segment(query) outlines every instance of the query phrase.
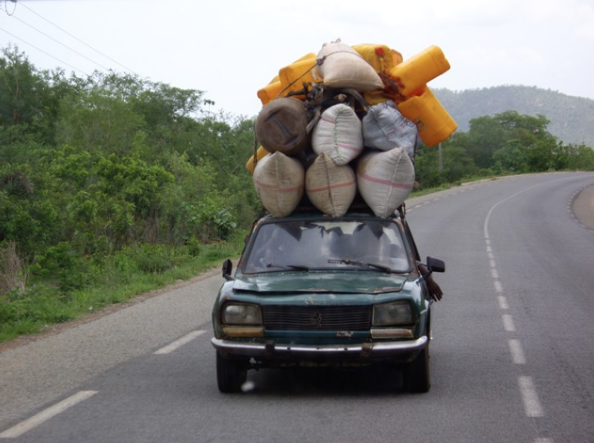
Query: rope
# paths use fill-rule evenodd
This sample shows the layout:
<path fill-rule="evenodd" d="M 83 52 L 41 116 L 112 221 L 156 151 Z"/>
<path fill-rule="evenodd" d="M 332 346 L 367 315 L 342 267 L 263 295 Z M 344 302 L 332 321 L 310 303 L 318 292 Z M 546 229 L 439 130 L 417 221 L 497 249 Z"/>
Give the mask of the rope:
<path fill-rule="evenodd" d="M 312 67 L 311 67 L 307 70 L 300 76 L 294 80 L 290 83 L 278 93 L 275 97 L 275 99 L 282 95 L 285 91 L 305 76 L 310 72 L 317 66 L 318 66 L 318 61 L 316 58 L 316 61 Z"/>
<path fill-rule="evenodd" d="M 254 144 L 253 149 L 254 153 L 253 154 L 253 161 L 254 171 L 255 173 L 255 168 L 258 162 L 257 155 L 258 145 L 259 143 L 257 135 L 255 128 L 255 124 L 254 126 Z"/>

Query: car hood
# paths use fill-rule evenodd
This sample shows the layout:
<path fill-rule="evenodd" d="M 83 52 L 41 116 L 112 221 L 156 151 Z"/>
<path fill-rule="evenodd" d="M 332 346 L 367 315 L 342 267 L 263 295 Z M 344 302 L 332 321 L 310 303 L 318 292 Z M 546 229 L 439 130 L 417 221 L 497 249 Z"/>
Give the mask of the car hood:
<path fill-rule="evenodd" d="M 388 274 L 370 271 L 352 272 L 280 272 L 261 274 L 248 276 L 244 275 L 236 275 L 232 290 L 241 292 L 272 293 L 364 293 L 372 294 L 392 292 L 400 292 L 409 275 L 402 275 Z"/>

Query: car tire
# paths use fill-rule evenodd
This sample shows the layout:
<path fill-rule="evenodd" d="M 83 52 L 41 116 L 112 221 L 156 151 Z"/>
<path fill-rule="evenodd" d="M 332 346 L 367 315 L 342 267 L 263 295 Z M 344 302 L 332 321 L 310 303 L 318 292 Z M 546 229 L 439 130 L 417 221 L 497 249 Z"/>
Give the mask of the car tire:
<path fill-rule="evenodd" d="M 220 353 L 217 352 L 216 363 L 218 388 L 221 393 L 233 393 L 240 392 L 243 384 L 247 381 L 247 364 L 241 360 L 232 359 L 223 357 Z"/>
<path fill-rule="evenodd" d="M 420 353 L 414 361 L 407 365 L 404 371 L 404 380 L 406 389 L 412 393 L 425 393 L 429 391 L 431 385 L 430 382 L 429 357 L 429 345 L 427 345 Z"/>

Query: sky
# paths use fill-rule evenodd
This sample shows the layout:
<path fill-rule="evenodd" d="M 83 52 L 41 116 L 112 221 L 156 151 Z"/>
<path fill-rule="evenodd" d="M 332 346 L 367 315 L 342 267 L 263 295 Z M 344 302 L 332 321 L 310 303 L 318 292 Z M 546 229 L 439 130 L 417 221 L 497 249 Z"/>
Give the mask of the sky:
<path fill-rule="evenodd" d="M 37 69 L 60 69 L 85 77 L 97 70 L 133 74 L 152 82 L 164 83 L 177 88 L 203 91 L 203 98 L 213 101 L 208 110 L 240 117 L 255 117 L 263 106 L 256 95 L 281 69 L 308 53 L 318 53 L 324 44 L 338 39 L 347 44 L 375 43 L 384 44 L 400 52 L 405 60 L 433 45 L 440 46 L 452 68 L 430 82 L 429 88 L 446 88 L 456 91 L 504 85 L 536 86 L 569 95 L 594 99 L 594 0 L 364 0 L 302 0 L 295 2 L 261 0 L 213 0 L 206 2 L 191 0 L 16 0 L 0 0 L 0 49 L 15 45 Z"/>

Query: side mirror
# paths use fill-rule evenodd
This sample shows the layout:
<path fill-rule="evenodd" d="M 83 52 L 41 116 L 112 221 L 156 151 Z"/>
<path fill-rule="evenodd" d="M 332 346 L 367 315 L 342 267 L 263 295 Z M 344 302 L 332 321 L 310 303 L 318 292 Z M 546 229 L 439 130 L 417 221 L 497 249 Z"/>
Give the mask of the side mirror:
<path fill-rule="evenodd" d="M 427 267 L 430 273 L 433 272 L 438 272 L 442 273 L 445 272 L 445 262 L 442 260 L 428 256 L 427 259 Z"/>
<path fill-rule="evenodd" d="M 230 259 L 226 259 L 223 263 L 222 268 L 222 275 L 224 279 L 228 281 L 233 280 L 233 277 L 231 276 L 233 269 L 233 265 L 231 260 Z"/>

